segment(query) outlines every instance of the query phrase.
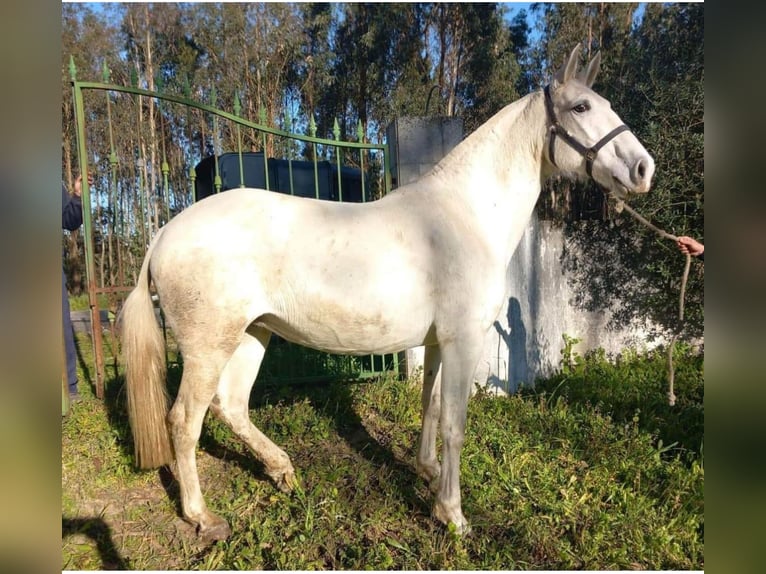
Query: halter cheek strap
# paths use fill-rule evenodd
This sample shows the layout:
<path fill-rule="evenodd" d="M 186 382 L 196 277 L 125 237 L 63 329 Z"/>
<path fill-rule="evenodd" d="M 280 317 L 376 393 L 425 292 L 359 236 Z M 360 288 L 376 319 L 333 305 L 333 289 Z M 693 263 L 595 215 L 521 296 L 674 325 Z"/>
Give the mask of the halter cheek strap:
<path fill-rule="evenodd" d="M 554 151 L 556 135 L 558 136 L 585 158 L 586 162 L 586 173 L 592 178 L 592 168 L 599 150 L 608 142 L 624 131 L 630 131 L 627 125 L 623 124 L 612 130 L 603 137 L 595 144 L 589 148 L 583 145 L 562 126 L 558 122 L 553 107 L 553 103 L 550 94 L 549 84 L 544 89 L 546 114 L 550 123 L 549 131 L 550 135 L 549 140 L 548 151 L 549 158 L 553 165 L 558 167 L 555 161 Z"/>

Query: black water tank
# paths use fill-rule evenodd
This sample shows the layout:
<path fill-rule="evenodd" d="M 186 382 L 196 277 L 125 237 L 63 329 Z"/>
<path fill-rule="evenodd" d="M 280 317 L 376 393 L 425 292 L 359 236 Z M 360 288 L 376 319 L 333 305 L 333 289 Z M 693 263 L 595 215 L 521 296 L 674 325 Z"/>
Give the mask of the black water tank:
<path fill-rule="evenodd" d="M 260 188 L 303 197 L 317 198 L 317 186 L 319 199 L 338 201 L 341 197 L 344 202 L 362 202 L 361 181 L 362 175 L 359 169 L 348 167 L 341 167 L 341 177 L 342 197 L 338 183 L 337 166 L 326 161 L 315 162 L 299 160 L 268 159 L 268 187 L 266 181 L 264 156 L 262 152 L 242 152 L 242 177 L 240 177 L 240 153 L 225 153 L 218 156 L 218 167 L 221 180 L 221 191 L 241 187 Z M 200 161 L 195 168 L 195 202 L 215 193 L 215 156 L 210 156 Z"/>

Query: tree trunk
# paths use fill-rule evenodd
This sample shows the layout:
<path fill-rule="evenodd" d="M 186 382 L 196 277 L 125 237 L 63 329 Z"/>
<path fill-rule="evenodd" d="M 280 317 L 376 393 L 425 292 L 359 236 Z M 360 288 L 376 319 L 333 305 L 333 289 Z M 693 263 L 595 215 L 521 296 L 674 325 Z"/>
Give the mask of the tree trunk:
<path fill-rule="evenodd" d="M 158 232 L 160 207 L 158 203 L 158 195 L 153 191 L 157 189 L 158 155 L 156 147 L 157 140 L 154 98 L 148 98 L 149 137 L 149 162 L 151 170 L 145 164 L 145 174 L 149 175 L 150 179 L 145 179 L 147 186 L 146 193 L 148 210 L 152 206 L 154 211 L 152 220 L 154 233 Z M 155 91 L 153 57 L 150 19 L 149 14 L 149 4 L 144 4 L 145 32 L 145 70 L 147 86 L 149 91 Z"/>

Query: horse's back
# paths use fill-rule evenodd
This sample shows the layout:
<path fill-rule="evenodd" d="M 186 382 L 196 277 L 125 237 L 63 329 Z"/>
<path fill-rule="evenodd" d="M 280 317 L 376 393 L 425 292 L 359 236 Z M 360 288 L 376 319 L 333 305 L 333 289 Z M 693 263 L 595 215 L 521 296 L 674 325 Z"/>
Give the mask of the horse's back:
<path fill-rule="evenodd" d="M 397 350 L 422 343 L 433 321 L 435 269 L 431 243 L 424 238 L 422 222 L 412 220 L 414 211 L 389 200 L 359 204 L 346 204 L 293 197 L 263 190 L 241 188 L 210 197 L 180 214 L 167 225 L 152 258 L 152 271 L 161 300 L 168 303 L 177 324 L 193 315 L 210 324 L 212 315 L 225 316 L 234 325 L 256 322 L 295 342 L 335 352 L 360 353 Z"/>

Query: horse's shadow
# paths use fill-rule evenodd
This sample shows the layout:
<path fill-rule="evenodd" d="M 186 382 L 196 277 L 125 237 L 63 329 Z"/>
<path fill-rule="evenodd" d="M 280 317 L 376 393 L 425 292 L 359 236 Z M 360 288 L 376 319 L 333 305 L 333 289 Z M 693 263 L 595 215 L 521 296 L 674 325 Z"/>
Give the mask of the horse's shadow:
<path fill-rule="evenodd" d="M 359 455 L 378 466 L 385 466 L 387 471 L 387 482 L 402 486 L 392 490 L 407 506 L 425 514 L 430 514 L 429 504 L 417 491 L 416 486 L 421 479 L 416 474 L 412 463 L 396 456 L 392 449 L 373 437 L 365 426 L 354 404 L 353 386 L 360 384 L 383 384 L 379 381 L 372 380 L 364 382 L 347 381 L 343 382 L 287 383 L 257 382 L 251 395 L 249 406 L 251 410 L 256 410 L 276 401 L 286 406 L 307 401 L 316 412 L 329 419 L 332 428 L 345 443 Z M 210 455 L 233 463 L 260 479 L 269 480 L 261 463 L 247 450 L 237 451 L 217 441 L 211 434 L 203 430 L 199 445 Z M 290 444 L 280 444 L 293 457 L 297 472 L 301 472 L 301 464 L 290 451 Z"/>
<path fill-rule="evenodd" d="M 288 406 L 307 400 L 314 410 L 328 418 L 332 429 L 359 455 L 379 466 L 386 465 L 388 481 L 403 487 L 391 490 L 399 496 L 400 500 L 415 511 L 430 515 L 430 505 L 418 491 L 417 486 L 421 480 L 414 471 L 413 461 L 404 461 L 395 455 L 392 449 L 383 445 L 369 433 L 355 407 L 353 395 L 353 384 L 383 384 L 374 380 L 362 383 L 356 382 L 278 383 L 257 381 L 251 394 L 249 408 L 254 411 L 275 402 Z M 211 431 L 209 424 L 204 424 L 199 443 L 200 448 L 213 457 L 235 465 L 254 476 L 257 480 L 270 481 L 264 467 L 243 444 L 240 449 L 218 440 Z M 124 440 L 120 441 L 127 454 L 132 455 L 132 440 L 128 423 L 123 375 L 116 375 L 105 386 L 105 405 L 111 426 L 120 432 Z M 159 477 L 169 499 L 173 501 L 178 515 L 182 513 L 178 483 L 169 468 L 163 467 L 159 472 Z M 182 366 L 171 366 L 168 370 L 168 390 L 171 397 L 176 397 L 181 378 Z M 284 449 L 294 458 L 288 444 L 280 444 Z M 294 461 L 298 473 L 302 470 L 298 461 Z"/>
<path fill-rule="evenodd" d="M 100 518 L 95 517 L 83 518 L 70 518 L 62 517 L 62 538 L 64 538 L 78 534 L 85 534 L 95 542 L 102 563 L 101 568 L 104 570 L 116 570 L 123 571 L 132 569 L 129 562 L 121 557 L 113 541 L 110 527 Z"/>

